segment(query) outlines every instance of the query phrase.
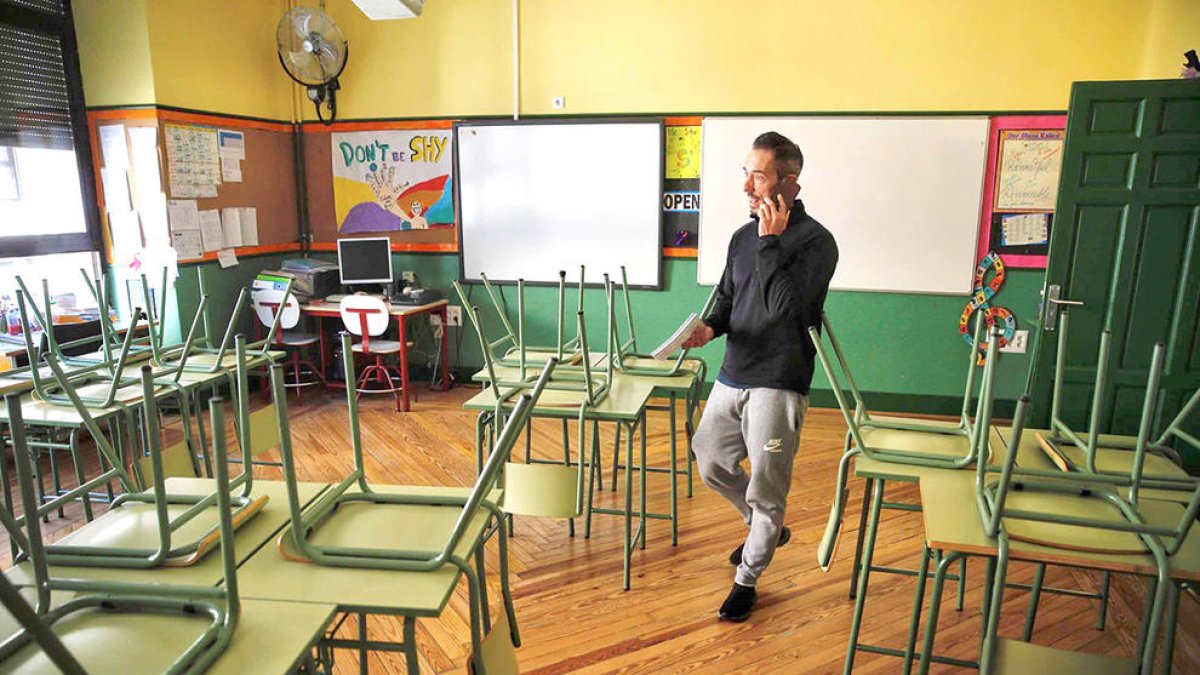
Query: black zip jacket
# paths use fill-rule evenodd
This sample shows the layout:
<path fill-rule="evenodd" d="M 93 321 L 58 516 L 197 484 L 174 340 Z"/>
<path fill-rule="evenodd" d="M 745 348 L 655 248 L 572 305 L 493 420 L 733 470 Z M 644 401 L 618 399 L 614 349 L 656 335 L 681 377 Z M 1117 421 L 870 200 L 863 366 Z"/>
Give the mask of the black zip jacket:
<path fill-rule="evenodd" d="M 719 285 L 715 304 L 705 323 L 713 328 L 714 336 L 727 335 L 727 348 L 719 376 L 724 383 L 740 387 L 761 387 L 796 391 L 808 395 L 813 372 L 815 350 L 807 333 L 808 326 L 819 326 L 822 309 L 838 259 L 837 245 L 831 233 L 806 213 L 802 201 L 796 200 L 790 213 L 787 227 L 781 234 L 759 237 L 757 219 L 736 230 L 730 242 L 726 266 Z"/>

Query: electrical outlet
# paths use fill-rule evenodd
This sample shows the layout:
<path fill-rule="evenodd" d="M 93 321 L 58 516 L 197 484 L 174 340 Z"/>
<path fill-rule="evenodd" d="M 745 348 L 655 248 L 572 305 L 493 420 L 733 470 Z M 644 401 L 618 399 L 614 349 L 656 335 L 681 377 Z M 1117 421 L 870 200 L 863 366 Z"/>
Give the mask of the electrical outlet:
<path fill-rule="evenodd" d="M 552 98 L 552 108 L 556 110 L 560 110 L 565 109 L 565 96 L 557 96 Z"/>
<path fill-rule="evenodd" d="M 415 272 L 411 271 L 402 271 L 402 279 L 410 284 L 414 284 L 416 281 L 416 277 Z"/>
<path fill-rule="evenodd" d="M 447 312 L 447 318 L 449 326 L 462 326 L 462 306 L 450 305 Z"/>
<path fill-rule="evenodd" d="M 1018 330 L 1014 332 L 1013 339 L 1004 347 L 1000 349 L 1001 352 L 1023 354 L 1027 352 L 1028 338 L 1029 330 Z"/>

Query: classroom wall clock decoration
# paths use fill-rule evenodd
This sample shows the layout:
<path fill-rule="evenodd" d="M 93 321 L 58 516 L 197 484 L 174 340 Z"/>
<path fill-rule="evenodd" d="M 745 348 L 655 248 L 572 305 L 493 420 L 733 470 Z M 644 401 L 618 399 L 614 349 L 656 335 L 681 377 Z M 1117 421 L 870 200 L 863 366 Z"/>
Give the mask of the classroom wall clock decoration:
<path fill-rule="evenodd" d="M 348 43 L 341 30 L 333 20 L 320 9 L 298 5 L 284 14 L 277 26 L 276 36 L 279 61 L 287 74 L 296 82 L 306 87 L 308 97 L 314 104 L 317 116 L 324 124 L 330 124 L 336 117 L 336 93 L 340 87 L 338 80 L 348 61 Z M 323 105 L 328 111 L 327 117 L 322 111 Z"/>

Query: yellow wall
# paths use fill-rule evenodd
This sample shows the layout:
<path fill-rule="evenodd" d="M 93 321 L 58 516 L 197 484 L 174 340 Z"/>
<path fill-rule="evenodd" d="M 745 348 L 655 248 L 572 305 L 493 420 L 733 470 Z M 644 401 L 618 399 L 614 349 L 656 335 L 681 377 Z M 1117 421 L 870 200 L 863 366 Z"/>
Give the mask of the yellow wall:
<path fill-rule="evenodd" d="M 1155 38 L 1166 31 L 1187 32 L 1177 25 L 1195 0 L 1065 0 L 1053 3 L 1016 0 L 1003 4 L 941 0 L 830 3 L 825 0 L 761 0 L 752 8 L 725 0 L 521 0 L 521 114 L 553 114 L 551 98 L 566 96 L 566 113 L 924 110 L 1058 110 L 1066 107 L 1071 81 L 1140 77 L 1151 14 L 1164 17 Z M 408 21 L 368 22 L 349 0 L 330 0 L 326 11 L 343 26 L 351 45 L 350 65 L 342 79 L 339 114 L 346 118 L 423 116 L 504 115 L 511 113 L 511 0 L 430 0 L 423 17 Z"/>
<path fill-rule="evenodd" d="M 959 110 L 1064 110 L 1071 81 L 1177 76 L 1183 50 L 1198 46 L 1200 4 L 1194 0 L 1011 0 L 1004 4 L 939 0 L 829 2 L 825 0 L 761 0 L 755 4 L 712 0 L 521 0 L 521 114 L 552 114 L 551 97 L 566 96 L 568 114 L 625 113 Z M 275 60 L 274 25 L 294 0 L 75 0 L 88 105 L 149 103 L 289 120 L 295 88 Z M 445 117 L 512 113 L 512 0 L 431 0 L 418 20 L 369 22 L 350 0 L 327 0 L 327 10 L 350 41 L 350 58 L 339 95 L 340 118 Z M 302 100 L 302 115 L 313 118 L 311 105 Z"/>
<path fill-rule="evenodd" d="M 1156 0 L 1148 21 L 1148 28 L 1139 76 L 1143 78 L 1175 78 L 1179 76 L 1185 59 L 1183 53 L 1192 49 L 1200 51 L 1200 3 L 1195 0 Z"/>
<path fill-rule="evenodd" d="M 72 5 L 86 105 L 91 107 L 145 104 L 153 104 L 156 100 L 144 0 L 73 0 Z"/>
<path fill-rule="evenodd" d="M 348 63 L 340 82 L 344 88 L 338 94 L 339 117 L 415 117 L 503 115 L 511 111 L 512 91 L 512 0 L 429 0 L 422 16 L 414 20 L 370 21 L 348 0 L 327 0 L 326 11 L 343 30 L 351 47 Z M 304 101 L 305 118 L 313 119 L 312 106 Z"/>
<path fill-rule="evenodd" d="M 290 82 L 277 61 L 275 42 L 275 26 L 288 7 L 283 0 L 145 0 L 154 70 L 156 99 L 159 104 L 216 112 L 286 120 L 291 118 Z"/>

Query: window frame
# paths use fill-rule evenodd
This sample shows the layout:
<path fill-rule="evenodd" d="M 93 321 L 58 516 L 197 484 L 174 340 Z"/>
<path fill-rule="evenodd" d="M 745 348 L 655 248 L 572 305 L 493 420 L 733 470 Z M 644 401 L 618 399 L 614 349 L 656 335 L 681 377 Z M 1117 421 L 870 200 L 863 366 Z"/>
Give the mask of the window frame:
<path fill-rule="evenodd" d="M 19 29 L 40 33 L 57 38 L 62 48 L 64 73 L 67 84 L 71 126 L 86 231 L 75 233 L 0 237 L 0 249 L 5 257 L 26 257 L 55 253 L 90 252 L 103 253 L 103 238 L 96 189 L 92 148 L 87 119 L 73 18 L 70 0 L 62 0 L 63 12 L 61 16 L 48 12 L 0 1 L 0 23 Z"/>

